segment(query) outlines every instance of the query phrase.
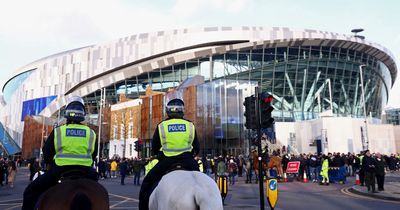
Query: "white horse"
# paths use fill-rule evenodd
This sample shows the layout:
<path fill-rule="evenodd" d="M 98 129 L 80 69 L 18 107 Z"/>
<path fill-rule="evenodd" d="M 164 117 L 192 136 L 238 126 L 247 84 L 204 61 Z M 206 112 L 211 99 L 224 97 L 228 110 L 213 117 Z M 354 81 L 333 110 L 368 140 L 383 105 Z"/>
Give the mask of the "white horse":
<path fill-rule="evenodd" d="M 205 174 L 197 171 L 192 171 L 176 170 L 165 175 L 151 194 L 149 201 L 149 210 L 196 210 L 198 209 L 203 210 L 223 210 L 222 199 L 217 185 L 214 180 Z"/>

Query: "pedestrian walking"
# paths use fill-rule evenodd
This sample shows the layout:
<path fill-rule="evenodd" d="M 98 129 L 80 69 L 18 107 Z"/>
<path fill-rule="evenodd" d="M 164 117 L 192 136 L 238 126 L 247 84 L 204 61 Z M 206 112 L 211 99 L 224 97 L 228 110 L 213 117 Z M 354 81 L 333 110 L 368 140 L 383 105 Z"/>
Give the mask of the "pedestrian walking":
<path fill-rule="evenodd" d="M 138 185 L 139 187 L 140 183 L 140 178 L 142 166 L 141 160 L 140 160 L 136 158 L 135 158 L 133 162 L 132 171 L 133 169 L 134 179 L 134 185 Z"/>
<path fill-rule="evenodd" d="M 234 185 L 235 183 L 235 177 L 237 173 L 237 165 L 234 160 L 235 159 L 231 159 L 229 162 L 228 168 L 229 176 L 229 183 L 230 185 Z"/>
<path fill-rule="evenodd" d="M 3 186 L 4 176 L 5 173 L 4 170 L 3 166 L 5 163 L 3 159 L 4 158 L 0 158 L 0 186 Z"/>
<path fill-rule="evenodd" d="M 117 168 L 118 165 L 116 160 L 114 158 L 111 163 L 111 178 L 116 178 L 116 174 Z"/>
<path fill-rule="evenodd" d="M 223 157 L 221 156 L 220 155 L 218 162 L 217 168 L 217 172 L 218 176 L 227 176 L 227 169 L 226 164 Z"/>
<path fill-rule="evenodd" d="M 378 187 L 378 191 L 384 191 L 384 187 L 385 171 L 385 162 L 380 153 L 376 153 L 376 178 Z"/>
<path fill-rule="evenodd" d="M 15 187 L 14 186 L 15 181 L 16 177 L 17 169 L 15 161 L 11 161 L 13 160 L 9 161 L 8 166 L 8 183 L 11 188 Z"/>
<path fill-rule="evenodd" d="M 33 176 L 38 172 L 40 167 L 39 160 L 38 158 L 33 158 L 30 160 L 29 167 L 30 175 L 30 179 L 28 180 L 32 181 L 33 180 Z"/>
<path fill-rule="evenodd" d="M 364 152 L 360 152 L 360 154 L 358 158 L 359 160 L 359 172 L 360 184 L 361 182 L 360 186 L 364 186 L 365 180 L 365 172 L 364 168 L 362 164 L 363 164 Z"/>
<path fill-rule="evenodd" d="M 120 163 L 119 166 L 119 171 L 121 176 L 121 180 L 120 184 L 123 185 L 125 185 L 125 181 L 124 183 L 125 178 L 128 173 L 128 166 L 125 156 Z"/>
<path fill-rule="evenodd" d="M 376 160 L 373 158 L 372 158 L 369 150 L 366 150 L 364 155 L 365 155 L 362 161 L 362 166 L 364 170 L 365 176 L 365 185 L 367 186 L 368 192 L 375 193 L 376 193 L 375 189 L 375 185 L 376 167 Z"/>
<path fill-rule="evenodd" d="M 247 157 L 245 160 L 245 167 L 246 179 L 246 183 L 252 183 L 252 162 L 250 158 L 251 157 Z"/>

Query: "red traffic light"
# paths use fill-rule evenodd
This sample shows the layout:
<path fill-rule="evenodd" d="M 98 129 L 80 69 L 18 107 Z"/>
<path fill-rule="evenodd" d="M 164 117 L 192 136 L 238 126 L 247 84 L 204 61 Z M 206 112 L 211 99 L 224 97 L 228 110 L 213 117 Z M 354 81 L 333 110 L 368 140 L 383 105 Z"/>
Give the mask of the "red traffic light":
<path fill-rule="evenodd" d="M 273 98 L 273 97 L 274 96 L 270 95 L 266 97 L 265 96 L 264 101 L 265 103 L 269 103 L 272 102 Z"/>

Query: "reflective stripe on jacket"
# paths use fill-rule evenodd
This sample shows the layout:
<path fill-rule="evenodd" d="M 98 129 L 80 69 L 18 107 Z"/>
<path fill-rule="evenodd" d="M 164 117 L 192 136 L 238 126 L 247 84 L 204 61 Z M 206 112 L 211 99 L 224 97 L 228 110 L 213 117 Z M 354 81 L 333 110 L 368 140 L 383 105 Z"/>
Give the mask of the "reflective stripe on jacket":
<path fill-rule="evenodd" d="M 185 152 L 189 152 L 193 150 L 192 144 L 194 140 L 195 130 L 194 124 L 190 122 L 183 119 L 170 119 L 160 123 L 158 126 L 160 139 L 161 141 L 161 146 L 160 150 L 163 151 L 164 155 L 168 157 L 175 156 L 179 155 Z"/>
<path fill-rule="evenodd" d="M 359 157 L 360 161 L 360 166 L 362 166 L 362 162 L 364 157 L 364 155 L 362 155 Z"/>
<path fill-rule="evenodd" d="M 204 172 L 203 163 L 200 159 L 196 162 L 198 163 L 200 172 Z"/>
<path fill-rule="evenodd" d="M 154 159 L 152 160 L 147 164 L 145 166 L 145 175 L 147 175 L 152 168 L 159 162 L 158 159 Z"/>
<path fill-rule="evenodd" d="M 54 157 L 55 162 L 57 166 L 76 165 L 91 166 L 93 162 L 92 155 L 95 149 L 95 143 L 96 135 L 92 129 L 87 126 L 78 124 L 69 124 L 58 127 L 54 130 L 54 142 L 56 154 Z"/>

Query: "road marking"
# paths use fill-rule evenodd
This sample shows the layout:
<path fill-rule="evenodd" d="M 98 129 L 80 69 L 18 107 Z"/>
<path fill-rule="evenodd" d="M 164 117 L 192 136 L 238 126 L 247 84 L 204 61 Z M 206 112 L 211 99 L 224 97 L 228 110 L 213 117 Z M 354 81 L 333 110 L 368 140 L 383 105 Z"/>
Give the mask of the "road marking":
<path fill-rule="evenodd" d="M 22 207 L 22 204 L 18 204 L 18 205 L 5 209 L 6 210 L 11 210 L 17 208 L 17 207 Z M 19 209 L 20 208 L 18 208 L 18 209 Z"/>
<path fill-rule="evenodd" d="M 110 210 L 111 208 L 114 209 L 132 209 L 132 207 L 116 207 L 124 203 L 133 201 L 135 202 L 139 202 L 139 200 L 137 199 L 131 198 L 124 196 L 113 194 L 109 193 L 109 196 L 113 196 L 118 198 L 125 199 L 121 201 L 115 201 L 118 202 L 110 206 Z"/>
<path fill-rule="evenodd" d="M 127 199 L 122 201 L 121 201 L 109 207 L 112 208 L 113 208 L 119 205 L 127 202 L 128 200 Z"/>
<path fill-rule="evenodd" d="M 8 200 L 4 200 L 0 201 L 0 203 L 3 203 L 13 201 L 22 201 L 22 199 L 12 199 Z"/>
<path fill-rule="evenodd" d="M 396 203 L 396 204 L 400 203 L 398 201 L 394 201 L 382 199 L 371 197 L 364 195 L 360 195 L 353 193 L 349 191 L 349 187 L 346 187 L 341 189 L 341 192 L 349 196 L 355 197 L 357 198 L 370 200 L 375 201 L 379 201 L 391 203 Z"/>
<path fill-rule="evenodd" d="M 116 197 L 121 198 L 128 200 L 139 202 L 139 200 L 137 199 L 127 197 L 115 194 L 113 194 L 109 193 L 109 195 Z"/>

